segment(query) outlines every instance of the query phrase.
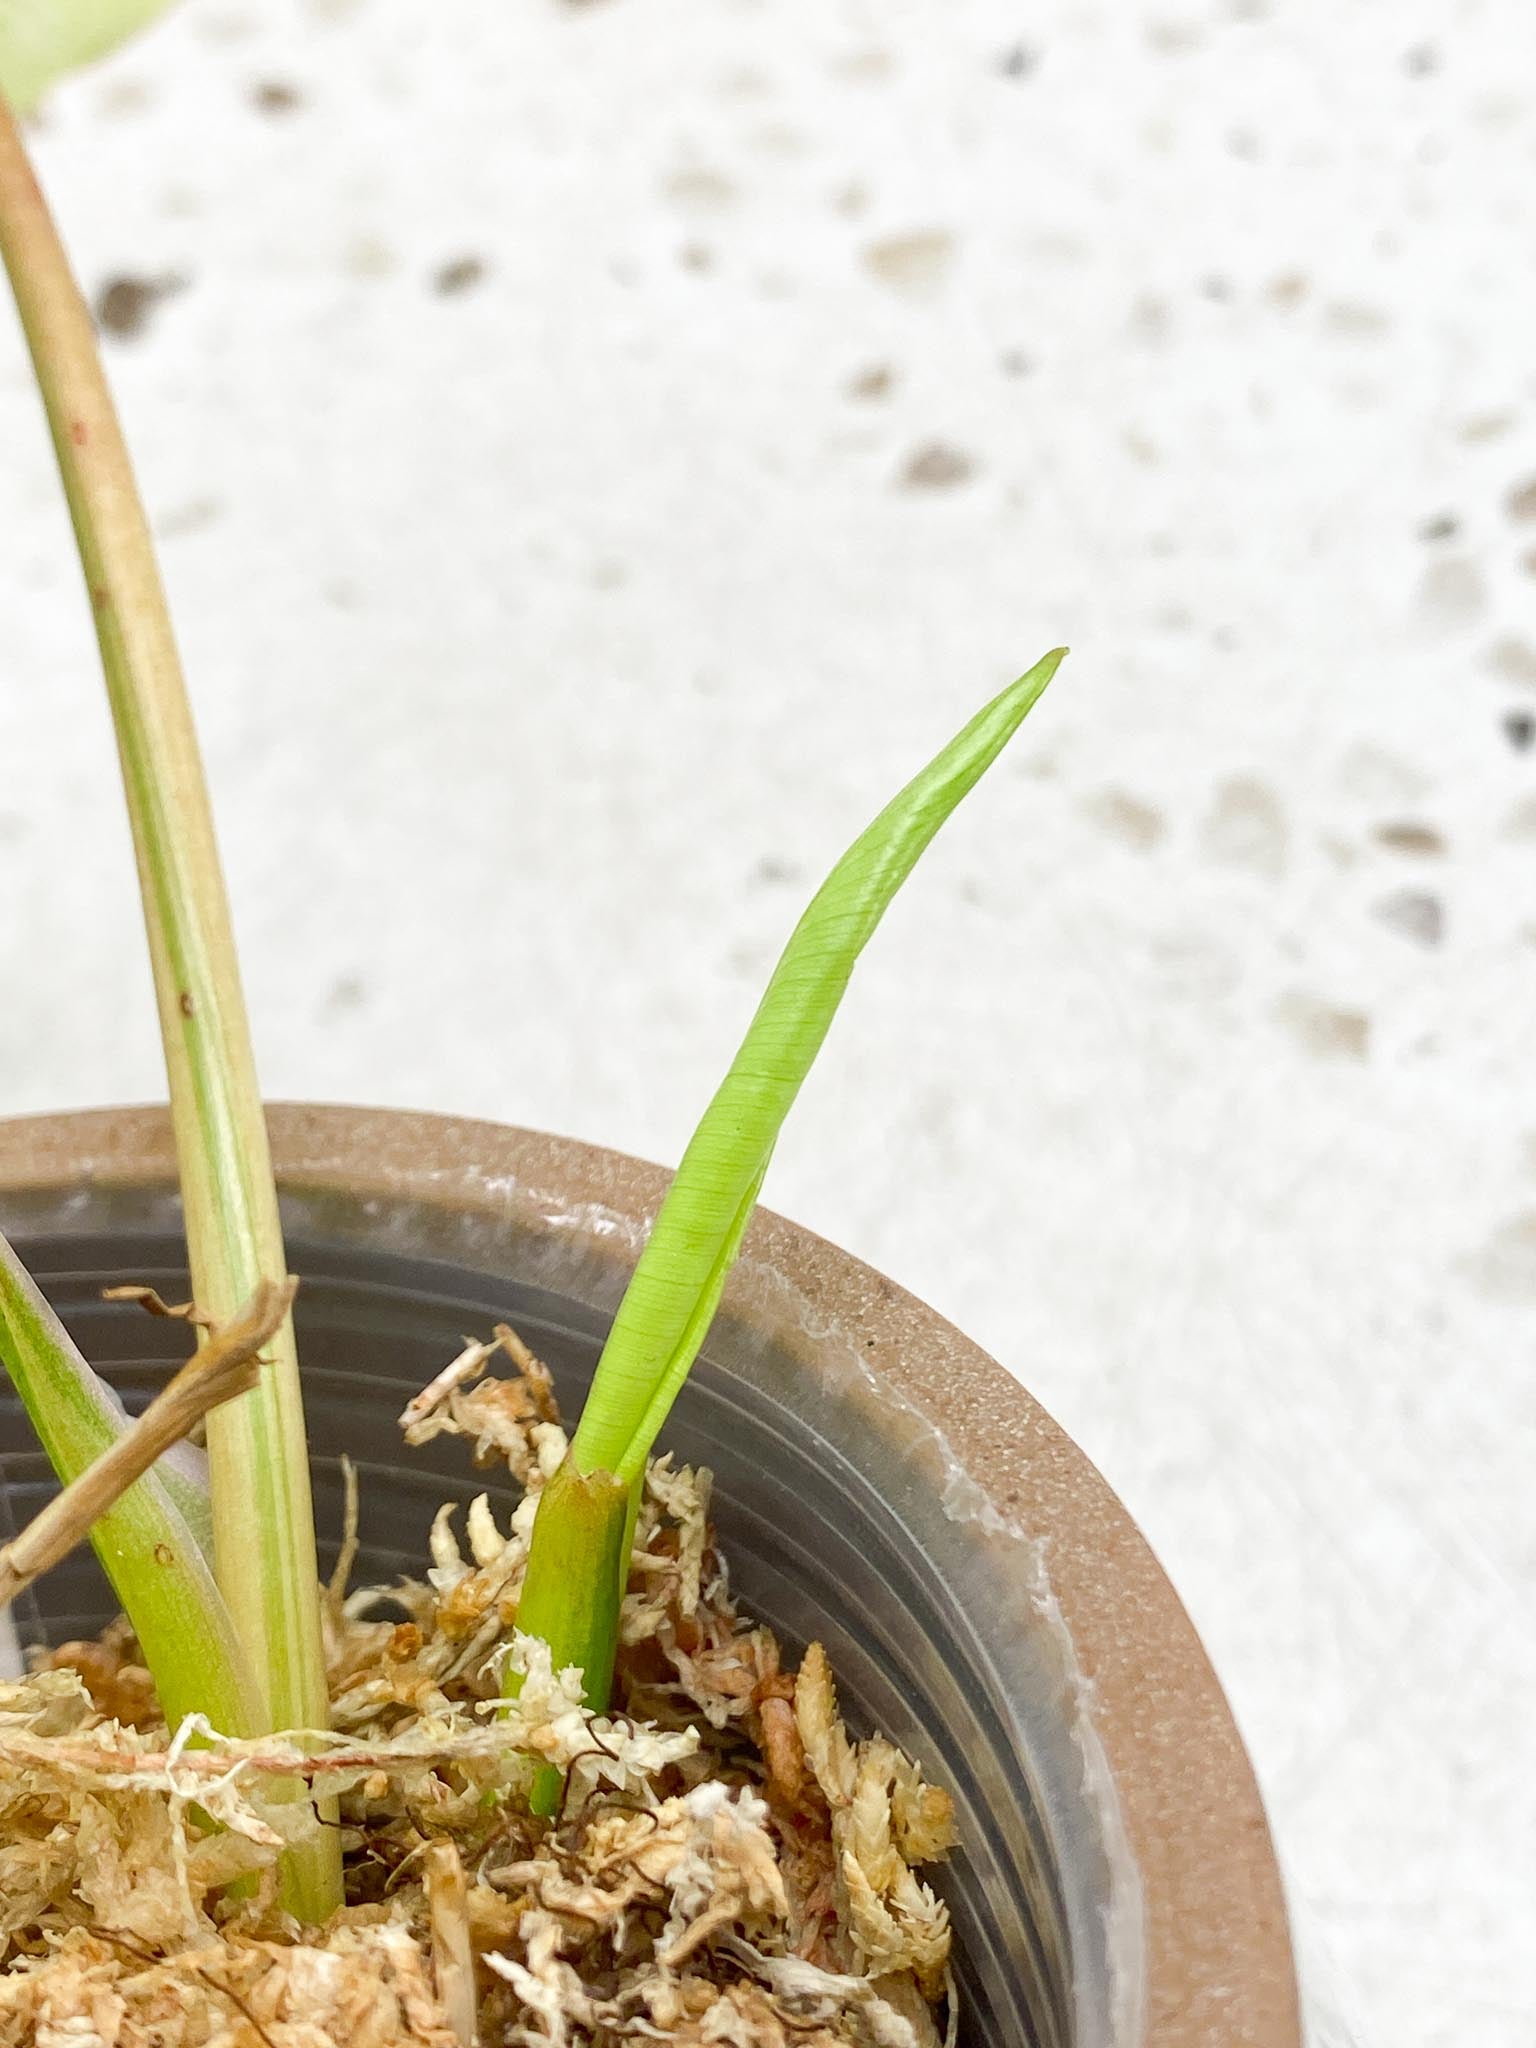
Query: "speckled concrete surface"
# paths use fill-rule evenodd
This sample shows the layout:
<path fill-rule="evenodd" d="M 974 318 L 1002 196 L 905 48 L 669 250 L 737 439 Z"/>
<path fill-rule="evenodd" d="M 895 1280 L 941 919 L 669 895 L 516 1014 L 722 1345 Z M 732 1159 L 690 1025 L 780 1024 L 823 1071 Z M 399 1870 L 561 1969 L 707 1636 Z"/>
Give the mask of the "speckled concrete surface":
<path fill-rule="evenodd" d="M 1521 0 L 1057 4 L 554 0 L 424 11 L 401 0 L 192 0 L 180 16 L 54 102 L 38 148 L 87 281 L 110 296 L 111 360 L 160 535 L 202 715 L 270 1092 L 409 1103 L 502 1117 L 674 1157 L 810 881 L 888 791 L 987 691 L 1059 638 L 1076 652 L 1012 759 L 955 824 L 875 946 L 774 1168 L 773 1201 L 923 1292 L 1020 1373 L 1106 1470 L 1154 1539 L 1207 1637 L 1251 1743 L 1298 1892 L 1373 2043 L 1525 2048 L 1536 2009 L 1536 1798 L 1531 1745 L 1536 1124 L 1528 1077 L 1536 966 L 1536 277 L 1528 231 L 1536 104 Z M 0 1104 L 17 1111 L 155 1094 L 158 1058 L 100 690 L 41 428 L 12 335 L 0 335 L 0 678 Z"/>

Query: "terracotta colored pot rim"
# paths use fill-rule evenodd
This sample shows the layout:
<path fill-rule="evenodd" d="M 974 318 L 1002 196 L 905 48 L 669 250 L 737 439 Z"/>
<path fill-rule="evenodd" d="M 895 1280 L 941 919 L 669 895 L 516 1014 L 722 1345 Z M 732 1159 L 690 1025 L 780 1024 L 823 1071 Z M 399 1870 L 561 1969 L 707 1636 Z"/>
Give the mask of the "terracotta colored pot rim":
<path fill-rule="evenodd" d="M 961 1516 L 1028 1540 L 1030 1557 L 1045 1557 L 1049 1585 L 1032 1589 L 1065 1628 L 1141 1895 L 1141 2021 L 1127 2020 L 1149 2048 L 1297 2048 L 1301 2032 L 1283 1897 L 1262 1804 L 1228 1707 L 1187 1615 L 1124 1508 L 1079 1450 L 1007 1372 L 917 1299 L 813 1234 L 766 1210 L 755 1219 L 724 1307 L 739 1321 L 856 1334 L 858 1364 L 881 1394 L 930 1429 L 946 1456 L 945 1498 Z M 486 1257 L 509 1228 L 548 1235 L 603 1276 L 594 1294 L 615 1298 L 667 1181 L 663 1169 L 578 1142 L 469 1120 L 385 1110 L 276 1104 L 269 1113 L 275 1165 L 286 1199 L 323 1201 L 328 1191 L 431 1225 L 431 1255 Z M 133 1108 L 0 1121 L 0 1200 L 67 1202 L 73 1191 L 172 1186 L 175 1160 L 165 1110 Z"/>

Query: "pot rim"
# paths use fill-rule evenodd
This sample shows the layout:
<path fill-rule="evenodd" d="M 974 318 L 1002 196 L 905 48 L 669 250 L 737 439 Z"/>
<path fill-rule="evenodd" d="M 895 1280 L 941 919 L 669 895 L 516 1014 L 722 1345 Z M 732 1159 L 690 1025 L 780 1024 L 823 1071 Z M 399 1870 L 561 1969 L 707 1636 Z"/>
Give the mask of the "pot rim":
<path fill-rule="evenodd" d="M 1262 1800 L 1229 1707 L 1192 1624 L 1145 1540 L 1096 1468 L 1012 1375 L 927 1306 L 851 1255 L 770 1210 L 757 1211 L 725 1306 L 750 1316 L 750 1275 L 767 1270 L 794 1290 L 807 1316 L 860 1332 L 884 1382 L 936 1431 L 998 1516 L 1048 1544 L 1050 1588 L 1092 1695 L 1092 1726 L 1113 1779 L 1126 1838 L 1140 1874 L 1145 1909 L 1145 2048 L 1299 2048 L 1302 2030 L 1283 1892 Z M 604 1257 L 632 1257 L 671 1175 L 661 1167 L 576 1140 L 429 1112 L 280 1102 L 267 1110 L 278 1183 L 487 1219 L 501 1215 L 587 1231 Z M 0 1119 L 0 1196 L 64 1195 L 84 1185 L 174 1183 L 176 1165 L 167 1110 L 136 1107 Z"/>

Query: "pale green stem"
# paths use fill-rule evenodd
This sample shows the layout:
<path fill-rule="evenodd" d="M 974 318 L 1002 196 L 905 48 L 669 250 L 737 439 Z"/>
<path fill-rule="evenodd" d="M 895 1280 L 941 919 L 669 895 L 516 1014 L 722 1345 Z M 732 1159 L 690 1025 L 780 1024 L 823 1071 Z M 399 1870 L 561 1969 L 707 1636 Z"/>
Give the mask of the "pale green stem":
<path fill-rule="evenodd" d="M 0 105 L 0 243 L 45 405 L 92 607 L 118 743 L 136 854 L 164 1045 L 195 1297 L 217 1321 L 233 1316 L 263 1279 L 286 1273 L 275 1190 L 228 910 L 199 750 L 153 546 L 99 358 L 94 330 L 10 112 Z M 221 1588 L 263 1690 L 262 1730 L 325 1726 L 328 1708 L 306 1442 L 291 1320 L 272 1342 L 272 1365 L 257 1391 L 215 1412 L 208 1427 L 216 1570 Z M 287 1896 L 296 1912 L 319 1919 L 339 1900 L 339 1851 L 329 1830 L 314 1851 L 296 1852 Z"/>

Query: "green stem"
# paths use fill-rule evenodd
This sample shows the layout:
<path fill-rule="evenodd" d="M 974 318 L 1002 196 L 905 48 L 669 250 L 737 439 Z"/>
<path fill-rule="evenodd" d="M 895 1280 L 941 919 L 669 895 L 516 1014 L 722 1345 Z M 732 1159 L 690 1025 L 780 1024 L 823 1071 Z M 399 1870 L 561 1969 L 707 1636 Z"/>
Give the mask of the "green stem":
<path fill-rule="evenodd" d="M 94 330 L 10 112 L 0 104 L 0 245 L 43 397 L 89 593 L 123 770 L 164 1044 L 194 1294 L 216 1321 L 232 1317 L 264 1278 L 281 1279 L 286 1268 L 267 1139 L 201 758 L 151 538 L 98 354 Z M 296 1353 L 290 1321 L 271 1343 L 272 1364 L 256 1391 L 214 1413 L 208 1427 L 217 1578 L 264 1694 L 260 1731 L 326 1725 L 328 1709 L 307 1455 Z M 316 1848 L 293 1852 L 287 1902 L 305 1920 L 322 1919 L 340 1899 L 340 1863 L 334 1835 L 325 1830 Z"/>
<path fill-rule="evenodd" d="M 631 1534 L 630 1488 L 610 1473 L 580 1474 L 568 1458 L 542 1489 L 535 1521 L 535 1535 L 516 1616 L 519 1631 L 550 1643 L 557 1671 L 574 1665 L 583 1672 L 583 1701 L 593 1713 L 605 1711 L 609 1701 Z M 554 1766 L 544 1766 L 534 1781 L 533 1811 L 547 1816 L 557 1809 L 561 1779 Z M 508 1685 L 514 1695 L 520 1681 L 514 1675 Z"/>

